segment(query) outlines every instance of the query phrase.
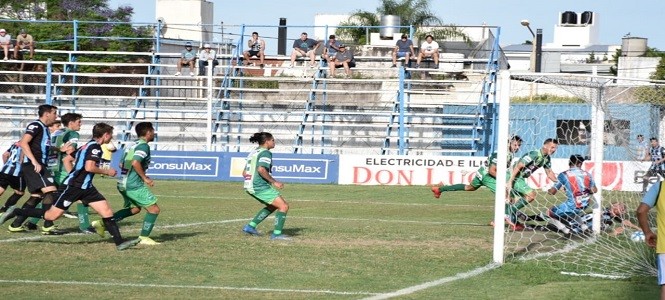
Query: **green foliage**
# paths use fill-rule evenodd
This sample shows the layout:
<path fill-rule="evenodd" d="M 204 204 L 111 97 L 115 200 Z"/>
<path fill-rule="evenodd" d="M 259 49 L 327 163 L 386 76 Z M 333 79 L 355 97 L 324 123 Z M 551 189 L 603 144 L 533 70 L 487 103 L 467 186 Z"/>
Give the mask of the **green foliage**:
<path fill-rule="evenodd" d="M 583 99 L 576 97 L 567 97 L 549 94 L 539 94 L 532 97 L 527 96 L 523 97 L 512 97 L 510 101 L 513 103 L 586 103 Z"/>
<path fill-rule="evenodd" d="M 595 52 L 592 51 L 589 55 L 587 59 L 586 58 L 586 63 L 596 63 L 600 60 L 596 57 Z"/>
<path fill-rule="evenodd" d="M 613 64 L 614 65 L 610 67 L 610 72 L 613 76 L 617 76 L 618 74 L 618 63 L 619 59 L 622 55 L 622 53 L 621 49 L 616 49 L 616 50 L 612 57 Z"/>
<path fill-rule="evenodd" d="M 639 103 L 647 103 L 661 106 L 665 106 L 665 89 L 661 86 L 641 86 L 636 88 L 635 87 L 634 96 Z M 659 66 L 663 64 L 661 59 L 661 63 Z"/>
<path fill-rule="evenodd" d="M 279 89 L 279 81 L 275 80 L 270 80 L 266 81 L 262 80 L 259 81 L 255 80 L 244 80 L 243 82 L 243 86 L 244 88 L 265 89 Z M 240 87 L 240 81 L 236 80 L 232 83 L 234 87 Z"/>
<path fill-rule="evenodd" d="M 130 23 L 134 8 L 127 6 L 122 6 L 117 9 L 109 9 L 108 0 L 57 0 L 35 1 L 16 1 L 0 0 L 0 7 L 5 7 L 4 12 L 7 16 L 19 21 L 7 23 L 6 28 L 14 38 L 22 28 L 32 35 L 37 44 L 37 48 L 57 50 L 74 50 L 74 41 L 75 31 L 74 20 L 78 20 L 78 27 L 75 34 L 78 38 L 77 50 L 86 51 L 117 51 L 146 52 L 152 47 L 152 27 L 132 27 Z M 144 61 L 140 58 L 123 56 L 119 58 L 111 58 L 110 62 L 121 62 Z M 43 55 L 37 54 L 37 59 L 47 59 Z"/>

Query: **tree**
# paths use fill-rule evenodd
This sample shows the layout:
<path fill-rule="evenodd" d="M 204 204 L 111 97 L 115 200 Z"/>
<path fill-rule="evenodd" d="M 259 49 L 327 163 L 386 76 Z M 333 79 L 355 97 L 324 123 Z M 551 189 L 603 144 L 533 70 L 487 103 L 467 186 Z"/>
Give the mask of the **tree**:
<path fill-rule="evenodd" d="M 438 39 L 443 39 L 449 37 L 460 37 L 468 42 L 468 37 L 456 28 L 448 26 L 442 28 L 443 22 L 430 9 L 429 0 L 403 0 L 399 1 L 391 0 L 381 0 L 380 6 L 376 8 L 376 13 L 359 10 L 353 12 L 348 20 L 339 24 L 342 26 L 380 26 L 380 19 L 379 15 L 395 15 L 401 17 L 400 26 L 412 26 L 417 29 L 415 36 L 421 38 L 430 33 Z M 335 34 L 345 37 L 347 36 L 356 43 L 363 44 L 369 38 L 366 34 L 367 30 L 359 27 L 357 28 L 338 28 Z M 435 28 L 427 32 L 421 31 L 422 26 Z M 409 28 L 401 28 L 400 32 L 405 33 L 409 33 Z M 378 29 L 373 28 L 368 32 L 378 32 Z"/>
<path fill-rule="evenodd" d="M 79 38 L 77 46 L 78 50 L 97 51 L 147 51 L 152 46 L 152 28 L 146 27 L 132 27 L 130 23 L 134 8 L 127 6 L 122 6 L 117 9 L 109 9 L 108 0 L 25 0 L 21 1 L 11 0 L 0 0 L 0 13 L 19 21 L 9 23 L 6 29 L 16 35 L 20 29 L 26 29 L 35 39 L 40 47 L 58 50 L 73 50 L 74 26 L 72 20 L 80 21 L 77 31 Z M 38 22 L 28 22 L 34 19 Z"/>

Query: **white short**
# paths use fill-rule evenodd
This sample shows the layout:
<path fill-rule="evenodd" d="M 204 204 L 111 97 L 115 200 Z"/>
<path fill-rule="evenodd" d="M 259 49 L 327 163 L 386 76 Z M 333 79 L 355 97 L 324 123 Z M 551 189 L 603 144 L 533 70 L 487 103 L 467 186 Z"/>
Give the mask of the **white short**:
<path fill-rule="evenodd" d="M 657 275 L 658 285 L 665 285 L 665 254 L 658 253 L 656 257 L 657 273 Z"/>

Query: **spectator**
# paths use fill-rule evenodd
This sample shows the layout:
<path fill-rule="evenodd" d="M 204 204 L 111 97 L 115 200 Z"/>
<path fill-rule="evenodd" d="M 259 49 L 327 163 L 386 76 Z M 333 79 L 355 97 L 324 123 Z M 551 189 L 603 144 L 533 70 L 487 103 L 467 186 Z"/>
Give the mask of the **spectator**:
<path fill-rule="evenodd" d="M 433 40 L 433 35 L 426 35 L 426 41 L 422 43 L 416 64 L 416 68 L 420 67 L 420 62 L 425 58 L 432 58 L 437 69 L 438 68 L 439 58 L 438 50 L 439 52 L 439 46 L 437 42 Z"/>
<path fill-rule="evenodd" d="M 412 40 L 410 40 L 406 34 L 401 35 L 401 40 L 397 41 L 393 53 L 393 58 L 392 56 L 393 62 L 392 67 L 396 67 L 397 58 L 405 57 L 405 65 L 409 63 L 411 57 L 415 56 L 415 54 Z"/>
<path fill-rule="evenodd" d="M 252 38 L 248 42 L 249 50 L 243 52 L 244 62 L 243 60 L 244 65 L 248 65 L 251 57 L 256 57 L 260 59 L 260 67 L 263 68 L 264 66 L 264 60 L 265 56 L 264 52 L 265 46 L 265 41 L 259 37 L 258 32 L 252 32 Z"/>
<path fill-rule="evenodd" d="M 199 76 L 201 76 L 205 75 L 205 66 L 206 68 L 209 64 L 209 60 L 211 62 L 213 70 L 212 74 L 214 75 L 214 67 L 218 65 L 218 61 L 216 59 L 216 53 L 213 49 L 212 51 L 210 44 L 204 44 L 204 48 L 199 55 Z"/>
<path fill-rule="evenodd" d="M 14 58 L 18 60 L 18 51 L 23 50 L 29 50 L 30 54 L 29 59 L 33 60 L 34 56 L 34 43 L 33 38 L 29 33 L 28 35 L 25 29 L 21 29 L 19 34 L 16 39 L 16 45 L 14 51 Z"/>
<path fill-rule="evenodd" d="M 637 137 L 636 160 L 643 161 L 646 157 L 647 152 L 648 154 L 649 149 L 649 145 L 642 134 L 638 134 Z"/>
<path fill-rule="evenodd" d="M 340 44 L 336 39 L 336 35 L 330 35 L 329 38 L 328 43 L 327 41 L 326 46 L 324 49 L 323 58 L 327 61 L 329 65 L 332 64 L 332 60 L 334 59 L 336 54 L 339 50 Z"/>
<path fill-rule="evenodd" d="M 5 29 L 0 29 L 0 45 L 3 49 L 4 53 L 4 57 L 3 60 L 7 61 L 9 58 L 9 50 L 12 46 L 11 41 L 11 35 L 7 34 Z"/>
<path fill-rule="evenodd" d="M 311 68 L 315 66 L 315 52 L 319 45 L 319 42 L 313 39 L 308 38 L 307 32 L 303 32 L 300 39 L 294 41 L 293 46 L 294 49 L 291 55 L 291 62 L 289 67 L 293 67 L 295 63 L 296 57 L 303 57 L 308 56 L 311 60 L 310 64 Z"/>
<path fill-rule="evenodd" d="M 340 44 L 338 49 L 339 49 L 335 56 L 329 64 L 330 70 L 330 75 L 331 77 L 335 76 L 335 69 L 341 67 L 345 68 L 345 73 L 347 77 L 350 77 L 352 73 L 351 68 L 356 66 L 352 51 L 347 51 L 345 45 Z"/>
<path fill-rule="evenodd" d="M 184 65 L 188 65 L 190 69 L 190 76 L 194 76 L 194 72 L 196 59 L 197 57 L 196 52 L 192 49 L 192 45 L 191 42 L 186 42 L 185 46 L 185 50 L 181 51 L 181 56 L 177 65 L 177 73 L 175 73 L 175 77 L 181 75 L 182 66 Z"/>

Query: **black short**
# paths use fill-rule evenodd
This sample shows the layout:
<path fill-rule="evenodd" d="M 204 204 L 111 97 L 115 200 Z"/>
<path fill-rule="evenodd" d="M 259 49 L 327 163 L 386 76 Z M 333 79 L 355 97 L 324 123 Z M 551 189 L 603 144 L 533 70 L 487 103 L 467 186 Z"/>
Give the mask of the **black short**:
<path fill-rule="evenodd" d="M 29 192 L 32 193 L 37 193 L 41 192 L 41 189 L 47 187 L 51 186 L 55 186 L 54 180 L 50 170 L 48 169 L 46 165 L 42 165 L 39 173 L 35 172 L 34 167 L 31 163 L 23 163 L 22 166 L 23 177 Z"/>
<path fill-rule="evenodd" d="M 356 66 L 355 62 L 348 62 L 348 66 L 351 68 Z M 342 65 L 336 65 L 336 68 L 341 68 L 344 66 Z"/>
<path fill-rule="evenodd" d="M 259 57 L 259 55 L 260 51 L 256 51 L 248 50 L 247 53 L 248 51 L 248 56 L 251 57 Z"/>
<path fill-rule="evenodd" d="M 71 205 L 73 203 L 79 200 L 86 206 L 93 202 L 102 201 L 106 200 L 104 196 L 93 186 L 87 189 L 80 189 L 82 188 L 66 185 L 62 185 L 58 190 L 59 197 L 55 201 L 54 206 L 66 211 Z"/>
<path fill-rule="evenodd" d="M 0 186 L 4 189 L 6 189 L 8 185 L 9 186 L 15 191 L 21 191 L 21 192 L 25 190 L 25 182 L 21 176 L 13 176 L 8 174 L 2 173 L 0 173 Z"/>

